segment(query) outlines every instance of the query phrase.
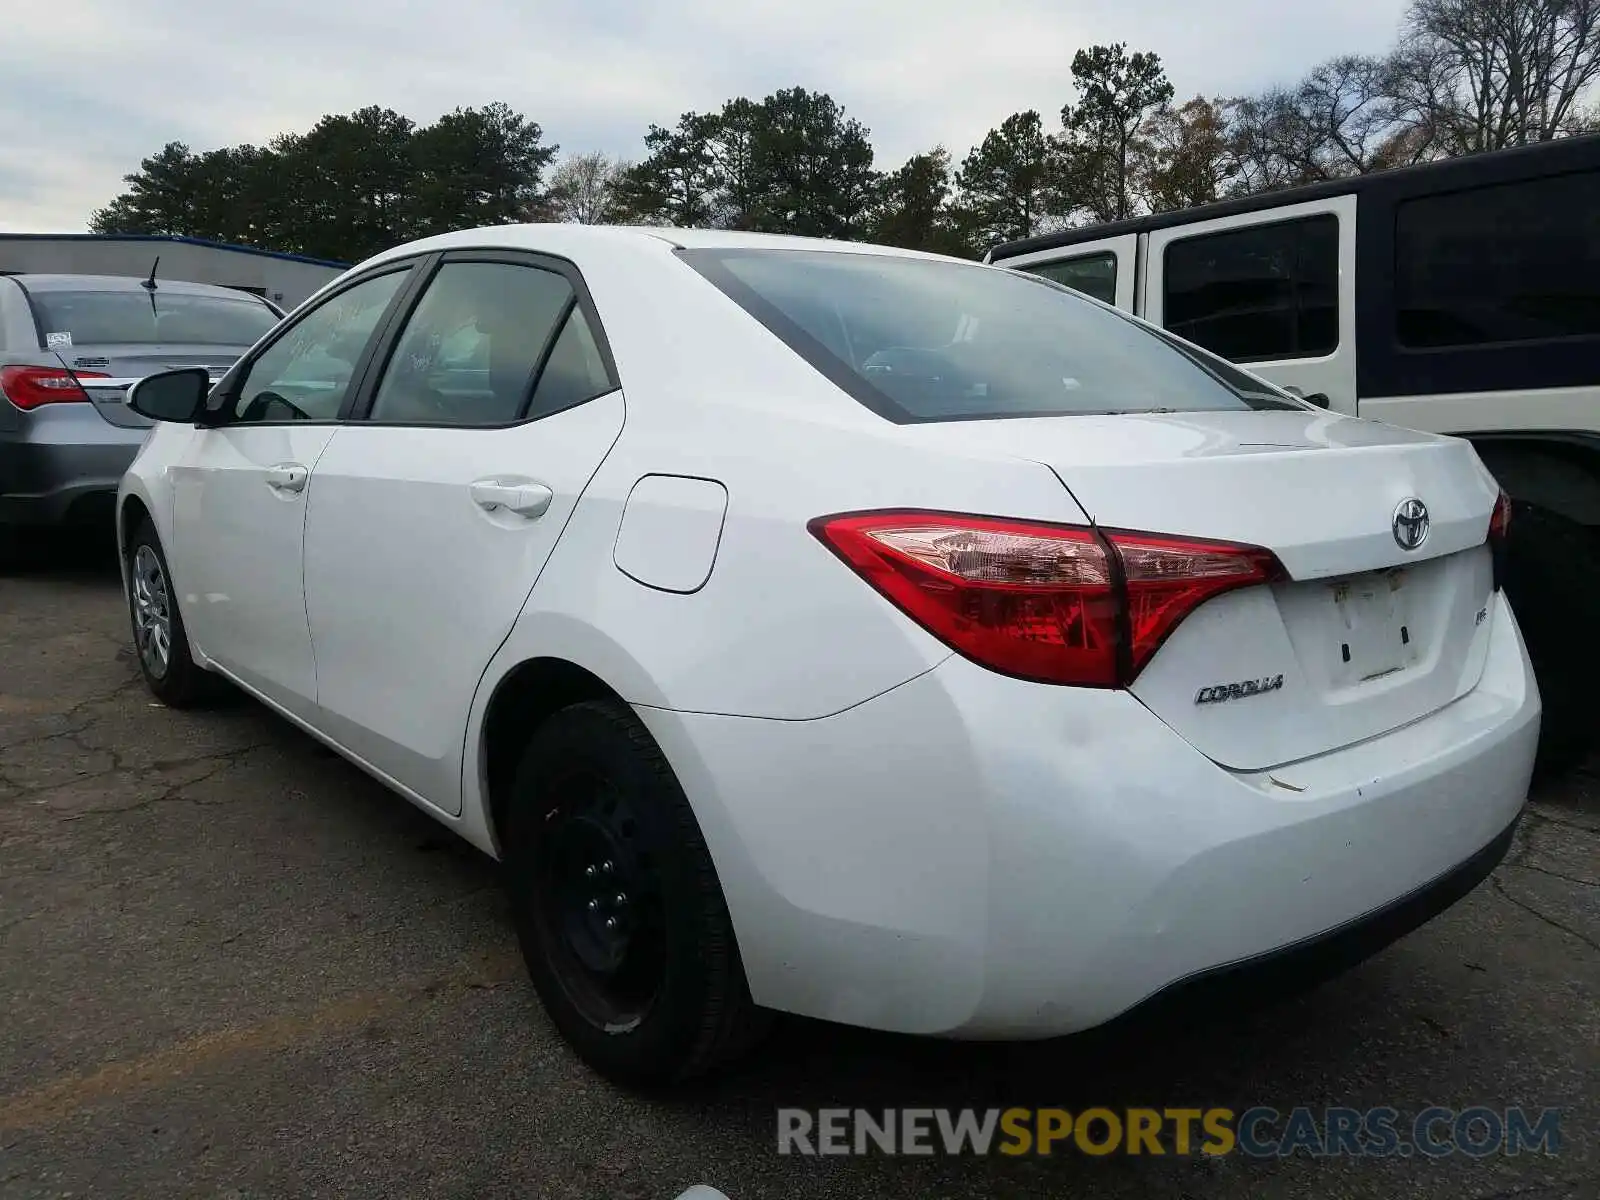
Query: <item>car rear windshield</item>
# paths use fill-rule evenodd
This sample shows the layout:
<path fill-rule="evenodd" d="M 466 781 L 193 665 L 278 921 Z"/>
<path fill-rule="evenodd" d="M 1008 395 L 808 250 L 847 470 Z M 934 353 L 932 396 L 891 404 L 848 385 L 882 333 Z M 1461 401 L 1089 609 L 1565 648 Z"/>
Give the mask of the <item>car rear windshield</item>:
<path fill-rule="evenodd" d="M 47 347 L 120 344 L 179 344 L 248 347 L 276 323 L 277 317 L 265 303 L 252 299 L 165 292 L 157 291 L 34 290 L 29 293 L 43 342 Z M 51 335 L 70 335 L 70 344 L 61 337 Z"/>
<path fill-rule="evenodd" d="M 1295 408 L 1304 407 L 1251 375 L 1051 281 L 1019 272 L 956 262 L 845 251 L 685 249 L 680 256 L 826 376 L 881 416 L 902 423 L 1018 417 Z"/>

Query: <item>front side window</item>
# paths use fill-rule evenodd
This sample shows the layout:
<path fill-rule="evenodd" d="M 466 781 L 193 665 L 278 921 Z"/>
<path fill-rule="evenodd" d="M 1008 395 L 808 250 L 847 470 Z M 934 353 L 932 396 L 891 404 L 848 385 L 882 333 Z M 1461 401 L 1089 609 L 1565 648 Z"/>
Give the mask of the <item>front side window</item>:
<path fill-rule="evenodd" d="M 1600 172 L 1590 172 L 1510 183 L 1406 201 L 1398 206 L 1395 219 L 1395 296 L 1398 343 L 1407 348 L 1459 347 L 1600 335 Z"/>
<path fill-rule="evenodd" d="M 1021 269 L 1073 288 L 1105 303 L 1114 304 L 1117 278 L 1116 256 L 1109 251 L 1052 262 L 1029 264 Z"/>
<path fill-rule="evenodd" d="M 495 262 L 448 262 L 439 269 L 404 327 L 378 388 L 369 420 L 380 423 L 492 426 L 508 424 L 521 418 L 547 350 L 575 312 L 581 323 L 573 287 L 561 273 L 530 266 Z"/>
<path fill-rule="evenodd" d="M 898 422 L 1167 411 L 1209 411 L 1300 407 L 1237 370 L 1186 349 L 1119 312 L 1108 310 L 1059 285 L 1021 272 L 972 264 L 846 251 L 680 250 L 682 258 L 824 374 L 876 413 Z"/>
<path fill-rule="evenodd" d="M 335 295 L 307 314 L 251 363 L 241 379 L 234 408 L 233 423 L 252 423 L 306 420 L 325 421 L 336 420 L 354 381 L 354 373 L 378 324 L 410 272 L 399 270 L 365 280 Z"/>
<path fill-rule="evenodd" d="M 1328 355 L 1338 348 L 1338 217 L 1328 214 L 1187 237 L 1169 244 L 1164 254 L 1163 323 L 1172 332 L 1234 362 L 1274 361 Z"/>
<path fill-rule="evenodd" d="M 278 318 L 266 304 L 253 298 L 193 294 L 163 290 L 159 285 L 154 291 L 36 290 L 29 292 L 44 345 L 59 346 L 68 335 L 71 346 L 140 345 L 235 347 L 242 353 L 272 328 Z"/>

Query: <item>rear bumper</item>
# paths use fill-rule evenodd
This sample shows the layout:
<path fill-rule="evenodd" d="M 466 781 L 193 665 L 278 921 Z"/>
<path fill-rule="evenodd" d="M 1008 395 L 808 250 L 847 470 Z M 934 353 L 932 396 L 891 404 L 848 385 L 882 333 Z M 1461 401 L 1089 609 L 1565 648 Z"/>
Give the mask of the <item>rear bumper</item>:
<path fill-rule="evenodd" d="M 150 431 L 146 428 L 125 428 L 109 424 L 89 404 L 64 404 L 26 413 L 19 428 L 0 431 L 0 525 L 50 525 L 100 519 L 113 511 L 117 486 Z"/>
<path fill-rule="evenodd" d="M 1492 873 L 1510 850 L 1521 813 L 1494 840 L 1461 864 L 1413 892 L 1373 912 L 1311 938 L 1236 963 L 1212 968 L 1169 985 L 1110 1023 L 1117 1025 L 1160 1019 L 1170 1014 L 1244 1006 L 1327 980 L 1369 958 L 1434 918 L 1470 893 Z"/>
<path fill-rule="evenodd" d="M 1497 595 L 1485 668 L 1477 689 L 1427 718 L 1379 737 L 1267 773 L 1229 772 L 1202 755 L 1126 693 L 1047 687 L 999 677 L 956 657 L 909 683 L 828 719 L 794 723 L 641 709 L 691 798 L 721 878 L 755 1001 L 770 1007 L 872 1028 L 973 1038 L 1037 1038 L 1097 1027 L 1155 998 L 1284 954 L 1298 965 L 1367 956 L 1450 901 L 1491 867 L 1525 802 L 1539 726 L 1539 697 L 1510 608 Z"/>

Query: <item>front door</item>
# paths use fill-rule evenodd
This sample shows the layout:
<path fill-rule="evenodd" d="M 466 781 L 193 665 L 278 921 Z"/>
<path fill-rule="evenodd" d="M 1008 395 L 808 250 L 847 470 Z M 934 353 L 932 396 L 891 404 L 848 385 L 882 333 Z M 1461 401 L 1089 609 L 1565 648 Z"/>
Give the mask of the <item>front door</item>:
<path fill-rule="evenodd" d="M 1277 384 L 1309 397 L 1326 397 L 1325 408 L 1352 415 L 1356 413 L 1355 257 L 1356 196 L 1347 196 L 1162 228 L 1148 234 L 1144 293 L 1141 316 Z"/>
<path fill-rule="evenodd" d="M 175 576 L 182 588 L 185 619 L 202 653 L 240 681 L 304 719 L 311 717 L 316 693 L 316 672 L 305 612 L 302 563 L 304 522 L 315 467 L 330 443 L 373 336 L 405 280 L 406 270 L 394 270 L 341 291 L 309 312 L 239 368 L 218 400 L 218 412 L 196 435 L 173 469 Z"/>
<path fill-rule="evenodd" d="M 421 799 L 451 814 L 459 813 L 463 732 L 481 674 L 510 631 L 583 490 L 622 430 L 623 402 L 595 315 L 579 299 L 578 280 L 571 266 L 512 255 L 447 254 L 398 332 L 362 412 L 336 432 L 318 463 L 306 521 L 306 604 L 317 663 L 319 722 L 326 733 Z"/>

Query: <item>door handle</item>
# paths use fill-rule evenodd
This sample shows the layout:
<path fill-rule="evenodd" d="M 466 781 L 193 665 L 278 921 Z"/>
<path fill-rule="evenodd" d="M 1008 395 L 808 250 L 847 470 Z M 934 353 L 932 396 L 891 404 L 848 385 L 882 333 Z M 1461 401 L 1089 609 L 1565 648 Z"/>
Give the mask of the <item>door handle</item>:
<path fill-rule="evenodd" d="M 471 497 L 478 506 L 488 512 L 503 510 L 528 519 L 536 519 L 546 511 L 553 499 L 553 490 L 541 484 L 530 482 L 509 483 L 492 480 L 474 482 L 470 487 Z"/>
<path fill-rule="evenodd" d="M 301 492 L 306 485 L 309 472 L 303 465 L 287 463 L 273 466 L 266 471 L 266 481 L 269 487 L 279 491 L 295 493 Z"/>

